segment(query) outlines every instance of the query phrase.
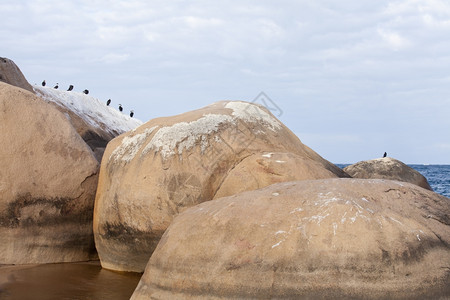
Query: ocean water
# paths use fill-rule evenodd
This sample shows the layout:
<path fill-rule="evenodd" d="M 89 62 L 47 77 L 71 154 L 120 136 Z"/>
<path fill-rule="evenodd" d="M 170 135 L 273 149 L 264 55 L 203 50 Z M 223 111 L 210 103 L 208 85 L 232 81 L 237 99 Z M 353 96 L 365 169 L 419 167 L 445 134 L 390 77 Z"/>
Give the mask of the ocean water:
<path fill-rule="evenodd" d="M 413 168 L 422 174 L 428 181 L 433 190 L 437 193 L 450 198 L 450 165 L 408 165 Z"/>
<path fill-rule="evenodd" d="M 450 165 L 431 165 L 415 164 L 411 164 L 410 167 L 416 170 L 420 173 L 425 177 L 432 188 L 434 192 L 450 198 Z M 335 164 L 341 168 L 348 166 L 350 164 Z"/>

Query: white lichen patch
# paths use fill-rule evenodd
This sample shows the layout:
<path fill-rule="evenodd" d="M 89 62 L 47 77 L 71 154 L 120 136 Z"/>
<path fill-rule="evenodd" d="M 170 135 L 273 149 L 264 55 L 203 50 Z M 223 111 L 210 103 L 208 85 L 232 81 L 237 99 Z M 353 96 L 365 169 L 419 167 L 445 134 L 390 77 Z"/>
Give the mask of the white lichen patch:
<path fill-rule="evenodd" d="M 197 120 L 190 122 L 183 122 L 177 123 L 171 126 L 163 127 L 158 130 L 151 140 L 145 147 L 143 151 L 144 155 L 151 150 L 158 151 L 159 150 L 164 160 L 176 153 L 176 149 L 178 150 L 178 154 L 181 155 L 184 150 L 188 150 L 195 146 L 200 140 L 201 151 L 205 151 L 208 145 L 208 140 L 207 136 L 218 131 L 220 124 L 228 122 L 233 122 L 233 118 L 229 115 L 207 114 Z"/>
<path fill-rule="evenodd" d="M 232 115 L 246 122 L 254 123 L 257 122 L 261 122 L 268 126 L 272 131 L 278 131 L 281 127 L 281 123 L 275 118 L 267 112 L 265 111 L 257 105 L 252 103 L 240 102 L 228 102 L 225 107 L 233 110 Z"/>
<path fill-rule="evenodd" d="M 124 137 L 120 146 L 117 147 L 111 154 L 108 161 L 118 161 L 120 160 L 128 163 L 128 162 L 132 160 L 140 149 L 143 144 L 146 140 L 152 133 L 157 127 L 156 126 L 149 128 L 145 129 L 143 133 L 133 135 Z"/>

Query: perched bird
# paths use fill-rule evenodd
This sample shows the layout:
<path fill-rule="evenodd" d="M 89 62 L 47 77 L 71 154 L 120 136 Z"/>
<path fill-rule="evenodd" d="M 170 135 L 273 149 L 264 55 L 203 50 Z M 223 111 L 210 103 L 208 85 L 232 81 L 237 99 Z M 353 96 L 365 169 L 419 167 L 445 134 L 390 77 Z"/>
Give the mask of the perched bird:
<path fill-rule="evenodd" d="M 133 117 L 134 115 L 134 111 L 132 109 L 130 112 L 130 117 Z"/>
<path fill-rule="evenodd" d="M 89 92 L 86 88 L 83 92 L 83 93 L 87 95 Z"/>
<path fill-rule="evenodd" d="M 58 89 L 59 85 L 58 87 L 58 82 L 54 87 L 54 89 Z"/>
<path fill-rule="evenodd" d="M 108 105 L 106 106 L 109 106 L 111 102 L 111 99 L 108 99 L 106 104 Z"/>
<path fill-rule="evenodd" d="M 70 85 L 67 91 L 72 91 L 73 89 L 73 85 Z"/>
<path fill-rule="evenodd" d="M 42 82 L 42 86 L 45 86 L 46 85 L 46 81 L 45 80 Z"/>
<path fill-rule="evenodd" d="M 383 158 L 385 158 L 387 156 L 387 152 L 384 152 Z"/>
<path fill-rule="evenodd" d="M 121 111 L 122 113 L 123 109 L 123 108 L 121 104 L 119 104 L 119 111 Z"/>

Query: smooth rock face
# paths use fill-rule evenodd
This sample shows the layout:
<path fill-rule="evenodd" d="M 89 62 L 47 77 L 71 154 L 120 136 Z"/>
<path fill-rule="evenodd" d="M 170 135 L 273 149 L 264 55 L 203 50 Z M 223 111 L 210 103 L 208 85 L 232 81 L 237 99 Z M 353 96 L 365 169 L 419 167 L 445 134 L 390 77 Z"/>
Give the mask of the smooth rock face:
<path fill-rule="evenodd" d="M 345 172 L 354 178 L 371 179 L 386 179 L 412 183 L 429 190 L 433 190 L 425 177 L 417 171 L 398 160 L 388 157 L 365 161 L 362 161 L 344 168 Z"/>
<path fill-rule="evenodd" d="M 236 102 L 218 102 L 201 109 L 171 117 L 154 119 L 128 133 L 115 138 L 108 144 L 101 166 L 94 216 L 94 232 L 97 248 L 103 267 L 116 270 L 142 272 L 151 254 L 175 215 L 189 207 L 222 196 L 231 195 L 241 191 L 254 189 L 285 180 L 314 179 L 347 176 L 342 170 L 325 160 L 305 145 L 266 109 L 250 103 L 234 101 Z"/>
<path fill-rule="evenodd" d="M 178 215 L 166 231 L 148 263 L 144 274 L 131 299 L 363 299 L 437 299 L 450 295 L 450 199 L 408 183 L 376 179 L 325 179 L 274 184 L 266 188 L 206 202 L 191 208 Z"/>
<path fill-rule="evenodd" d="M 91 151 L 62 113 L 30 92 L 4 83 L 0 83 L 0 164 L 0 264 L 15 264 L 61 262 L 89 260 L 95 253 L 92 230 L 92 217 L 97 180 L 98 164 Z"/>
<path fill-rule="evenodd" d="M 34 93 L 33 89 L 15 63 L 11 60 L 7 58 L 0 57 L 0 82 L 2 82 L 19 87 Z"/>

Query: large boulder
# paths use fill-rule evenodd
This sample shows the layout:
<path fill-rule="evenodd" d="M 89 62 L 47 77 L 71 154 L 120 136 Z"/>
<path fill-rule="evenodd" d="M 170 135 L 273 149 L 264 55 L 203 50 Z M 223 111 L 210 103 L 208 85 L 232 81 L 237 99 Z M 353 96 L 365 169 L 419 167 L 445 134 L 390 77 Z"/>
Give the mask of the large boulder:
<path fill-rule="evenodd" d="M 281 181 L 340 177 L 348 176 L 341 169 L 330 163 L 306 146 L 287 128 L 266 109 L 257 105 L 238 101 L 230 102 L 218 102 L 198 110 L 171 117 L 154 119 L 137 128 L 112 140 L 107 146 L 101 166 L 94 216 L 94 232 L 96 245 L 103 267 L 116 270 L 142 272 L 151 254 L 175 215 L 187 208 L 208 200 L 266 186 Z"/>
<path fill-rule="evenodd" d="M 95 252 L 92 228 L 92 218 L 99 165 L 92 152 L 63 114 L 37 96 L 25 90 L 0 82 L 0 144 L 0 264 L 18 264 L 78 261 L 87 260 L 95 256 Z"/>
<path fill-rule="evenodd" d="M 0 82 L 2 82 L 22 88 L 31 92 L 34 92 L 32 86 L 28 82 L 16 64 L 11 60 L 7 58 L 0 57 Z"/>
<path fill-rule="evenodd" d="M 47 87 L 33 86 L 36 94 L 65 114 L 78 133 L 90 147 L 94 153 L 96 158 L 100 162 L 107 144 L 110 140 L 123 133 L 132 130 L 143 123 L 139 120 L 128 116 L 111 107 L 107 106 L 105 102 L 101 102 L 96 98 L 81 92 L 59 90 Z"/>
<path fill-rule="evenodd" d="M 178 215 L 164 234 L 149 262 L 138 286 L 131 299 L 374 299 L 436 299 L 450 296 L 450 199 L 408 183 L 376 179 L 325 179 L 274 184 L 266 188 L 206 202 L 191 208 Z"/>
<path fill-rule="evenodd" d="M 388 157 L 383 158 L 375 159 L 366 161 L 362 161 L 344 168 L 345 172 L 354 178 L 371 179 L 386 179 L 412 183 L 429 190 L 433 190 L 425 177 L 417 171 L 398 160 Z"/>

